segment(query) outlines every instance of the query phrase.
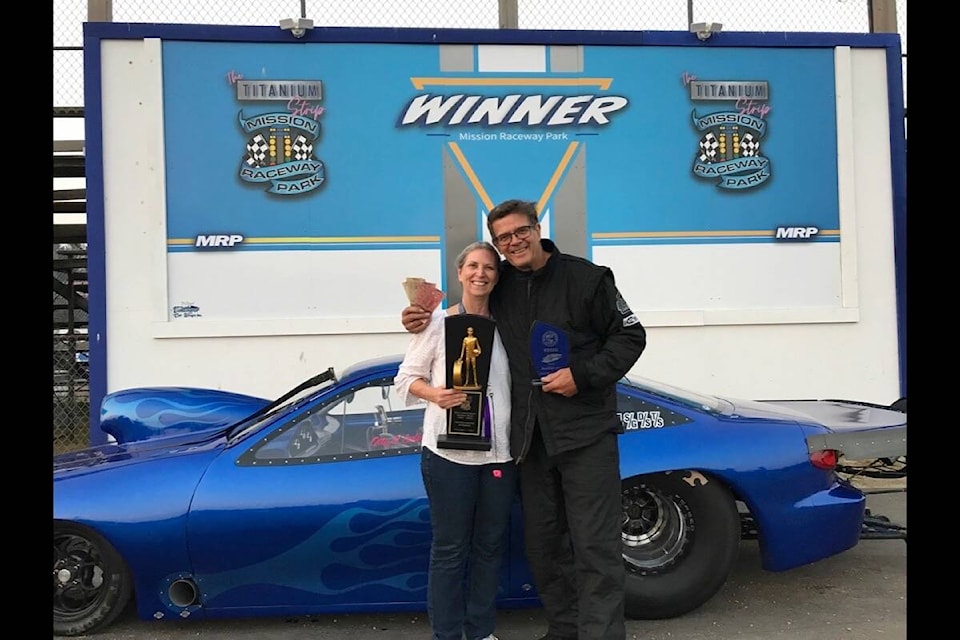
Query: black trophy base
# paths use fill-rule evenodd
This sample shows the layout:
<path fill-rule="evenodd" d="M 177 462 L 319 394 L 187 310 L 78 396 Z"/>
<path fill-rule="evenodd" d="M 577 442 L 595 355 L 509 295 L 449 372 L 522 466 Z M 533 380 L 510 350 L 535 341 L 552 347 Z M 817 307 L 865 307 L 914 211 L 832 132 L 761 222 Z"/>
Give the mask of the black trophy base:
<path fill-rule="evenodd" d="M 489 451 L 492 447 L 489 438 L 470 435 L 440 434 L 437 438 L 437 445 L 439 448 L 464 450 Z"/>

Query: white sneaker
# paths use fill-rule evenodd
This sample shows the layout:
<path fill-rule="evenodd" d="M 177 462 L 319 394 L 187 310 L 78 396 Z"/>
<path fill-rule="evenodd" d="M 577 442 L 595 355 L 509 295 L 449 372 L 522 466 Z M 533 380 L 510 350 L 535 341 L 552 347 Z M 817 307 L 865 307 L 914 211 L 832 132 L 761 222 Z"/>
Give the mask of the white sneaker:
<path fill-rule="evenodd" d="M 480 639 L 481 640 L 499 640 L 494 634 L 490 634 L 490 635 Z"/>

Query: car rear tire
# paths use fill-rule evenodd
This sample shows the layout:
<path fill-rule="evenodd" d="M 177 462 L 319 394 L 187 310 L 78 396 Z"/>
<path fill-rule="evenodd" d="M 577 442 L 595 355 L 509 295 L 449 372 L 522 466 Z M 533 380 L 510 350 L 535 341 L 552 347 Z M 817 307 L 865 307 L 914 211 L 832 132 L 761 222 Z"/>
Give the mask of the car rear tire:
<path fill-rule="evenodd" d="M 53 635 L 72 636 L 85 634 L 107 626 L 119 616 L 130 601 L 132 594 L 132 581 L 129 570 L 116 550 L 106 539 L 91 529 L 73 523 L 55 522 L 54 527 L 53 608 Z"/>
<path fill-rule="evenodd" d="M 717 593 L 731 572 L 739 551 L 741 524 L 735 498 L 726 486 L 696 471 L 686 470 L 631 478 L 623 482 L 622 553 L 627 572 L 625 610 L 627 617 L 638 619 L 662 619 L 675 617 L 696 609 Z"/>

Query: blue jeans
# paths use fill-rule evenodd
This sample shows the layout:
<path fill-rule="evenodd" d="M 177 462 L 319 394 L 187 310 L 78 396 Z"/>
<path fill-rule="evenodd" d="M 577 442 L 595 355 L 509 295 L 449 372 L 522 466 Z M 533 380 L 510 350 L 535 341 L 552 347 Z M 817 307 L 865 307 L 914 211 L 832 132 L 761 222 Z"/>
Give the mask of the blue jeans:
<path fill-rule="evenodd" d="M 432 530 L 427 602 L 433 640 L 477 640 L 493 633 L 501 562 L 505 547 L 512 504 L 516 494 L 516 466 L 514 462 L 473 465 L 458 464 L 442 458 L 424 447 L 421 456 L 421 471 L 430 506 Z"/>

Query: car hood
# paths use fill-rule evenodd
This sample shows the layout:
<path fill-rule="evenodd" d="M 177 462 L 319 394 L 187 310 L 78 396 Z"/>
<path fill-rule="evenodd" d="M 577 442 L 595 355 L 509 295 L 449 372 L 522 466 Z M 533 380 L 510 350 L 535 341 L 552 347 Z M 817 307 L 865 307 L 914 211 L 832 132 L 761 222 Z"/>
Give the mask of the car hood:
<path fill-rule="evenodd" d="M 184 387 L 142 387 L 118 391 L 106 395 L 101 404 L 100 428 L 121 444 L 147 440 L 156 437 L 210 430 L 230 426 L 249 416 L 268 403 L 266 399 L 220 390 Z"/>
<path fill-rule="evenodd" d="M 226 444 L 226 437 L 221 428 L 207 432 L 155 437 L 150 440 L 119 444 L 112 443 L 59 454 L 53 457 L 54 474 L 75 470 L 87 470 L 102 469 L 108 466 L 116 466 L 191 454 L 219 451 Z"/>

